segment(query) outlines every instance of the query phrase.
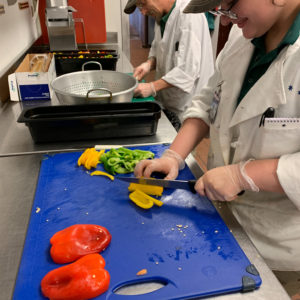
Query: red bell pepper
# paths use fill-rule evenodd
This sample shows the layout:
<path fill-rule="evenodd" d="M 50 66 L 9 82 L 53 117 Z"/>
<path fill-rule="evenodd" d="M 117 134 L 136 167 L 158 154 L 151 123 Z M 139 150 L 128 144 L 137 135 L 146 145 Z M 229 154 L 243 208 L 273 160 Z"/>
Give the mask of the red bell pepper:
<path fill-rule="evenodd" d="M 98 253 L 106 249 L 109 244 L 111 240 L 111 236 L 108 230 L 104 227 L 98 225 L 84 224 L 77 224 L 66 228 L 54 234 L 50 240 L 52 246 L 50 250 L 50 254 L 52 258 L 55 263 L 67 263 L 72 262 L 81 257 L 88 254 L 94 253 Z"/>
<path fill-rule="evenodd" d="M 52 300 L 87 300 L 98 296 L 103 293 L 108 289 L 110 281 L 110 276 L 107 270 L 104 269 L 105 261 L 103 257 L 99 254 L 89 254 L 68 265 L 62 266 L 47 273 L 41 282 L 41 289 L 44 296 Z"/>

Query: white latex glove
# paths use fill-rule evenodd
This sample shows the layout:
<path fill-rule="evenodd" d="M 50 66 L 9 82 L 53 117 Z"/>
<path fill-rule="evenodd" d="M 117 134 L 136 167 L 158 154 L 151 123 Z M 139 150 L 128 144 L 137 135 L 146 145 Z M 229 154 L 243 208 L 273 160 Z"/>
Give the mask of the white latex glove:
<path fill-rule="evenodd" d="M 133 78 L 134 76 L 137 80 L 141 80 L 150 72 L 151 68 L 151 64 L 150 61 L 146 61 L 134 69 Z"/>
<path fill-rule="evenodd" d="M 137 88 L 136 88 L 134 92 L 134 96 L 139 97 L 145 98 L 151 96 L 156 96 L 156 91 L 152 82 L 148 83 L 140 83 Z"/>
<path fill-rule="evenodd" d="M 138 163 L 135 168 L 134 173 L 136 177 L 144 177 L 149 178 L 153 172 L 160 172 L 166 174 L 165 179 L 175 179 L 178 175 L 178 171 L 184 168 L 185 164 L 183 159 L 174 151 L 167 149 L 160 158 L 151 160 L 143 160 Z"/>
<path fill-rule="evenodd" d="M 245 166 L 249 161 L 245 162 L 242 162 L 238 164 L 229 165 L 215 168 L 208 171 L 196 182 L 195 189 L 201 196 L 207 196 L 211 200 L 227 201 L 231 201 L 237 198 L 237 194 L 244 190 L 249 190 L 257 192 L 260 190 L 255 184 L 251 178 L 246 174 L 245 170 Z"/>

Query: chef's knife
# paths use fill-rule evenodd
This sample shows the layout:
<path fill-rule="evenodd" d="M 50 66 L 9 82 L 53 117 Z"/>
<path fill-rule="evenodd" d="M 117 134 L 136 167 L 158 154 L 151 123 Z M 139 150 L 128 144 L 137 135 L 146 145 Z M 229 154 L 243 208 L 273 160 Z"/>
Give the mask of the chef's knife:
<path fill-rule="evenodd" d="M 181 189 L 190 190 L 191 192 L 196 193 L 194 186 L 195 187 L 196 180 L 187 180 L 189 181 L 181 180 L 169 180 L 161 179 L 147 178 L 127 177 L 119 177 L 115 176 L 117 179 L 132 183 L 144 184 L 147 185 L 160 186 L 166 188 L 177 189 Z M 236 195 L 240 196 L 243 195 L 245 191 L 243 190 Z"/>
<path fill-rule="evenodd" d="M 194 188 L 196 181 L 197 180 L 187 180 L 189 181 L 181 180 L 170 180 L 160 179 L 146 178 L 126 177 L 119 177 L 115 176 L 115 178 L 128 182 L 141 184 L 157 186 L 161 186 L 165 188 L 178 189 L 183 189 L 188 190 L 194 193 L 196 193 L 195 189 Z"/>

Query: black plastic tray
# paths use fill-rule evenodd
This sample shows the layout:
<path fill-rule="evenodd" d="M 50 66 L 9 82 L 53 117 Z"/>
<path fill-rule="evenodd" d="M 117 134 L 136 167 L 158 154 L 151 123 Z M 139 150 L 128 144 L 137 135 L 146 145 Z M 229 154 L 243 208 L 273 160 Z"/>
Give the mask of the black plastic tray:
<path fill-rule="evenodd" d="M 68 141 L 108 138 L 116 138 L 138 136 L 147 136 L 156 134 L 158 121 L 161 116 L 161 109 L 160 105 L 154 102 L 140 102 L 136 103 L 122 103 L 100 104 L 57 106 L 44 106 L 24 109 L 18 119 L 18 123 L 25 123 L 29 128 L 32 138 L 36 143 L 45 142 Z"/>
<path fill-rule="evenodd" d="M 82 71 L 82 65 L 87 62 L 94 61 L 99 62 L 102 66 L 102 70 L 111 70 L 115 71 L 117 62 L 119 57 L 116 50 L 91 50 L 87 51 L 57 52 L 54 53 L 55 60 L 55 64 L 57 76 L 72 72 Z M 99 70 L 98 64 L 90 64 L 85 66 L 85 70 Z"/>

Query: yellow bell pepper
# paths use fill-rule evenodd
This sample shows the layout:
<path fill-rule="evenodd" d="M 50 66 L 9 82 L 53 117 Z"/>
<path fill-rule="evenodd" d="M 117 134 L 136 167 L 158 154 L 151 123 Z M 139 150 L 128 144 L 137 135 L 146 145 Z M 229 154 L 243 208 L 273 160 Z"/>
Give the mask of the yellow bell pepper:
<path fill-rule="evenodd" d="M 135 190 L 135 191 L 129 194 L 129 198 L 137 205 L 142 208 L 147 209 L 151 208 L 154 205 L 152 204 L 156 204 L 158 206 L 162 206 L 163 204 L 163 202 L 152 197 L 148 195 L 142 191 L 138 189 Z"/>
<path fill-rule="evenodd" d="M 97 175 L 101 175 L 109 177 L 112 181 L 114 180 L 114 176 L 113 176 L 110 174 L 109 173 L 97 170 L 97 171 L 92 172 L 90 175 L 92 176 Z"/>
<path fill-rule="evenodd" d="M 152 207 L 154 202 L 149 198 L 152 198 L 153 197 L 148 198 L 146 194 L 139 190 L 135 190 L 135 191 L 129 194 L 129 198 L 138 206 L 144 209 L 148 209 Z"/>
<path fill-rule="evenodd" d="M 154 204 L 160 207 L 163 205 L 163 202 L 160 200 L 153 198 L 153 200 Z"/>
<path fill-rule="evenodd" d="M 77 162 L 78 166 L 82 165 L 87 169 L 91 169 L 91 167 L 93 167 L 95 168 L 99 162 L 101 156 L 105 151 L 106 150 L 102 150 L 98 152 L 95 148 L 87 148 L 82 154 L 79 158 Z"/>
<path fill-rule="evenodd" d="M 86 149 L 81 155 L 78 160 L 77 164 L 79 165 L 77 166 L 80 166 L 84 164 L 87 158 L 87 156 L 89 149 Z"/>
<path fill-rule="evenodd" d="M 132 192 L 138 189 L 139 190 L 143 191 L 146 194 L 150 195 L 161 196 L 163 192 L 163 187 L 157 186 L 148 185 L 133 183 L 131 183 L 128 188 L 129 191 Z"/>

